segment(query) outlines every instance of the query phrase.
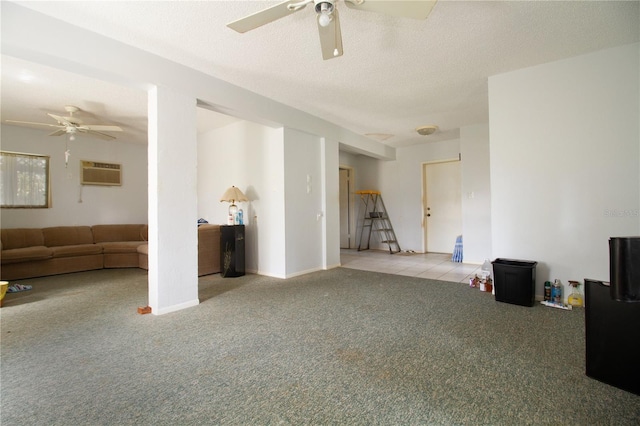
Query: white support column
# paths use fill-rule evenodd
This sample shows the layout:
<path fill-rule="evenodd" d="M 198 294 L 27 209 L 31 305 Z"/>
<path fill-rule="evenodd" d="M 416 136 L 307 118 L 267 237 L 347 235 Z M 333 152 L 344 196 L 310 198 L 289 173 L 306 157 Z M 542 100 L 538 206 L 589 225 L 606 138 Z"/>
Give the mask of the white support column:
<path fill-rule="evenodd" d="M 322 182 L 322 209 L 324 213 L 323 222 L 323 269 L 329 269 L 340 266 L 340 245 L 339 178 L 339 146 L 337 141 L 332 140 L 325 138 L 321 138 L 321 160 Z"/>
<path fill-rule="evenodd" d="M 156 315 L 172 312 L 198 304 L 197 245 L 197 157 L 196 100 L 177 91 L 163 87 L 154 87 L 149 92 L 148 102 L 149 122 L 148 180 L 149 236 L 149 304 Z"/>

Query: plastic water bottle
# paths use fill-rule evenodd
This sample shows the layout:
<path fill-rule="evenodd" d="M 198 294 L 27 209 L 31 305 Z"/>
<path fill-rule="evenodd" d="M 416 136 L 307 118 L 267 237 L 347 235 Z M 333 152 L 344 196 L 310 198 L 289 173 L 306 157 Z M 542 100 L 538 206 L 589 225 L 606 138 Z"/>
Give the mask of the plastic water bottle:
<path fill-rule="evenodd" d="M 562 285 L 559 279 L 555 279 L 551 290 L 551 301 L 554 303 L 558 304 L 562 304 L 563 300 L 562 293 Z"/>
<path fill-rule="evenodd" d="M 481 268 L 481 278 L 484 280 L 491 276 L 491 265 L 489 259 L 485 259 L 485 260 Z"/>

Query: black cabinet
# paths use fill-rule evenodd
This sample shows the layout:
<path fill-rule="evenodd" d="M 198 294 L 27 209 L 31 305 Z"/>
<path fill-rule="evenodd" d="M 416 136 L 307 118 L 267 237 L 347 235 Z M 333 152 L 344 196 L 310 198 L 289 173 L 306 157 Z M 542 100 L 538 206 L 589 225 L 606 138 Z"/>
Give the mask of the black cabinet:
<path fill-rule="evenodd" d="M 224 277 L 237 277 L 245 275 L 245 225 L 221 225 L 220 254 L 221 275 Z"/>
<path fill-rule="evenodd" d="M 622 302 L 612 299 L 610 287 L 606 283 L 597 280 L 585 279 L 585 319 L 586 349 L 586 375 L 613 386 L 626 390 L 640 396 L 640 348 L 637 344 L 640 340 L 640 303 Z"/>

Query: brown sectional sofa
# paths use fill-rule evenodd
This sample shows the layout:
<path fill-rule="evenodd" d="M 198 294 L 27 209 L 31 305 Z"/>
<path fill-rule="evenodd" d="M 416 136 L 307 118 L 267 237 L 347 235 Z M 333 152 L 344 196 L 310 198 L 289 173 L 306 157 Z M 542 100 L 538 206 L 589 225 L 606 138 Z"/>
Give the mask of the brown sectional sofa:
<path fill-rule="evenodd" d="M 148 225 L 94 225 L 92 228 L 94 243 L 103 246 L 104 268 L 139 267 L 139 258 L 137 250 L 138 246 L 143 245 L 147 245 L 148 237 Z"/>
<path fill-rule="evenodd" d="M 203 224 L 198 227 L 198 276 L 213 274 L 221 271 L 220 260 L 220 225 L 208 224 Z M 138 267 L 148 270 L 148 244 L 137 246 L 138 258 Z"/>
<path fill-rule="evenodd" d="M 66 226 L 42 228 L 18 228 L 1 230 L 0 276 L 1 280 L 13 280 L 107 268 L 139 267 L 148 270 L 148 226 L 143 224 L 111 224 L 88 226 Z M 205 224 L 198 228 L 199 276 L 220 272 L 219 250 L 220 232 L 219 225 Z"/>

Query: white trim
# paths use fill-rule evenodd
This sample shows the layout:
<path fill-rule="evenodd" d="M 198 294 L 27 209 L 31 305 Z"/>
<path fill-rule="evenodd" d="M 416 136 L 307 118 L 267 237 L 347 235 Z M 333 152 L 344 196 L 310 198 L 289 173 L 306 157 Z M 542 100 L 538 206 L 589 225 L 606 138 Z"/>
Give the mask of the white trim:
<path fill-rule="evenodd" d="M 286 279 L 287 277 L 283 275 L 264 272 L 258 271 L 254 273 L 257 275 L 264 276 L 274 278 L 282 279 Z"/>
<path fill-rule="evenodd" d="M 310 273 L 320 271 L 324 269 L 320 268 L 313 268 L 303 271 L 299 271 L 291 274 L 287 274 L 286 277 L 287 278 L 293 278 L 298 276 L 305 275 Z"/>
<path fill-rule="evenodd" d="M 337 264 L 329 265 L 328 265 L 324 268 L 325 270 L 334 269 L 342 266 L 342 264 L 340 263 L 335 263 Z"/>
<path fill-rule="evenodd" d="M 157 308 L 152 307 L 152 314 L 157 315 L 163 315 L 169 313 L 196 306 L 199 304 L 199 299 L 192 300 L 160 309 L 155 309 Z"/>

